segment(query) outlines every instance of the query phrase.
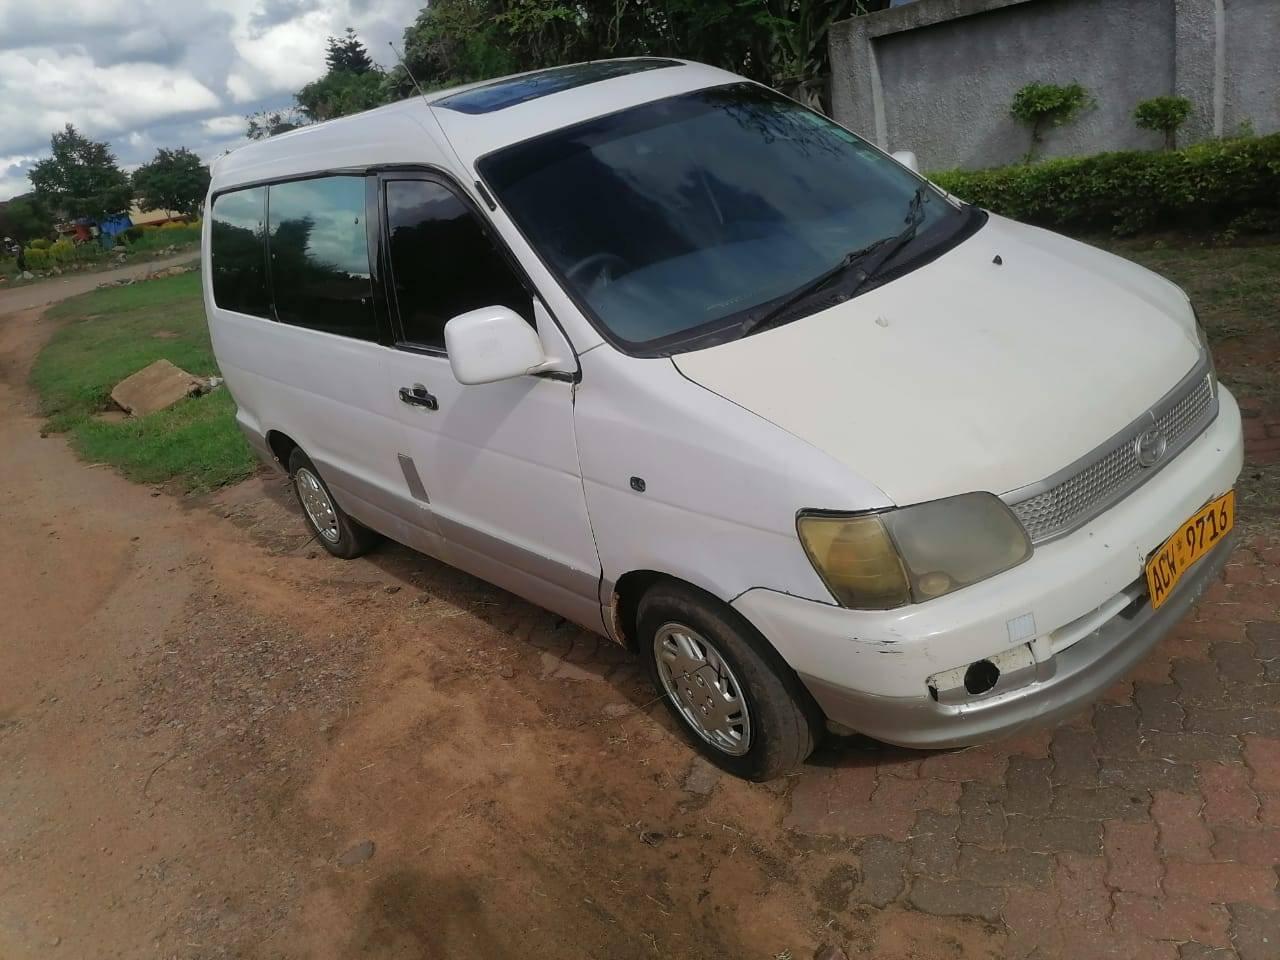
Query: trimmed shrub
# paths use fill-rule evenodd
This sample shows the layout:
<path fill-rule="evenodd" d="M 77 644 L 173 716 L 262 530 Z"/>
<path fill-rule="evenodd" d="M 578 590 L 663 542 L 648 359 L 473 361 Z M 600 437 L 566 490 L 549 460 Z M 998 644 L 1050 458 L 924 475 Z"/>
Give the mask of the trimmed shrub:
<path fill-rule="evenodd" d="M 1044 131 L 1049 127 L 1062 125 L 1075 119 L 1081 111 L 1094 105 L 1094 99 L 1082 85 L 1076 82 L 1066 85 L 1033 82 L 1025 85 L 1015 93 L 1010 110 L 1011 115 L 1031 128 L 1031 143 L 1026 156 L 1027 161 L 1031 160 L 1037 147 L 1042 143 Z"/>
<path fill-rule="evenodd" d="M 1280 133 L 1263 137 L 1210 141 L 1172 152 L 1123 151 L 977 171 L 949 170 L 931 176 L 939 186 L 965 200 L 1005 216 L 1048 227 L 1082 230 L 1109 229 L 1119 234 L 1164 227 L 1209 227 L 1227 223 L 1247 214 L 1273 220 L 1280 214 Z"/>
<path fill-rule="evenodd" d="M 65 237 L 46 247 L 37 247 L 33 245 L 24 251 L 29 271 L 44 271 L 56 268 L 65 268 L 73 264 L 96 261 L 106 257 L 109 252 L 95 241 L 76 245 Z"/>
<path fill-rule="evenodd" d="M 37 238 L 30 241 L 30 249 L 43 250 L 50 248 L 51 242 L 45 238 Z"/>
<path fill-rule="evenodd" d="M 1165 148 L 1171 150 L 1176 147 L 1176 133 L 1189 117 L 1192 105 L 1189 99 L 1179 96 L 1160 96 L 1139 102 L 1133 114 L 1136 124 L 1139 128 L 1155 131 L 1163 134 Z"/>
<path fill-rule="evenodd" d="M 29 247 L 24 252 L 24 257 L 28 271 L 41 271 L 49 269 L 53 264 L 47 249 L 35 247 Z"/>

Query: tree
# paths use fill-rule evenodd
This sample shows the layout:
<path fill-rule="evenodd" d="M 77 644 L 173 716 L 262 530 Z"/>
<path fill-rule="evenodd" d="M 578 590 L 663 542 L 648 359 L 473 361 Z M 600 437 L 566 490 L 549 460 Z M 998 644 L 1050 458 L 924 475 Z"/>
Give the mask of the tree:
<path fill-rule="evenodd" d="M 53 218 L 32 194 L 12 198 L 8 203 L 0 203 L 0 239 L 7 237 L 24 244 L 31 240 L 49 236 L 53 231 Z"/>
<path fill-rule="evenodd" d="M 387 101 L 383 72 L 373 62 L 364 46 L 351 28 L 347 28 L 345 37 L 328 37 L 326 61 L 328 68 L 324 76 L 306 85 L 293 96 L 304 122 L 320 122 L 373 108 Z"/>
<path fill-rule="evenodd" d="M 295 94 L 295 99 L 303 116 L 310 122 L 318 122 L 352 114 L 378 106 L 387 101 L 384 92 L 384 79 L 380 71 L 351 72 L 344 70 L 331 70 L 323 77 L 306 85 Z"/>
<path fill-rule="evenodd" d="M 72 124 L 67 124 L 64 131 L 51 135 L 51 157 L 35 162 L 28 175 L 38 201 L 50 209 L 72 219 L 85 218 L 98 221 L 129 209 L 132 193 L 128 177 L 119 167 L 107 143 L 90 140 L 79 133 Z"/>
<path fill-rule="evenodd" d="M 343 37 L 329 37 L 327 43 L 326 64 L 330 73 L 341 72 L 356 74 L 365 74 L 375 70 L 375 66 L 366 49 L 352 28 L 348 27 Z"/>
<path fill-rule="evenodd" d="M 1137 127 L 1163 133 L 1165 149 L 1171 150 L 1176 147 L 1176 133 L 1189 117 L 1192 105 L 1189 99 L 1179 96 L 1160 96 L 1140 102 L 1133 113 Z"/>
<path fill-rule="evenodd" d="M 1072 121 L 1084 110 L 1095 105 L 1094 99 L 1084 87 L 1077 82 L 1065 85 L 1034 82 L 1025 85 L 1016 92 L 1011 105 L 1010 113 L 1030 128 L 1031 140 L 1025 159 L 1030 162 L 1043 141 L 1044 131 L 1049 127 L 1062 125 Z"/>
<path fill-rule="evenodd" d="M 260 140 L 301 127 L 307 122 L 301 111 L 296 107 L 286 107 L 278 110 L 263 110 L 246 116 L 247 125 L 246 138 L 253 140 Z"/>
<path fill-rule="evenodd" d="M 198 212 L 208 190 L 211 172 L 198 156 L 183 146 L 173 150 L 161 148 L 152 161 L 139 167 L 133 174 L 132 179 L 135 195 L 141 205 L 148 209 L 174 211 L 191 217 Z"/>
<path fill-rule="evenodd" d="M 827 37 L 832 21 L 887 7 L 886 0 L 632 0 L 432 0 L 404 33 L 404 59 L 425 89 L 484 79 L 500 74 L 601 58 L 644 55 L 681 57 L 713 64 L 766 82 L 819 80 L 829 72 Z M 407 96 L 414 91 L 403 69 L 395 69 L 387 83 L 398 95 Z"/>

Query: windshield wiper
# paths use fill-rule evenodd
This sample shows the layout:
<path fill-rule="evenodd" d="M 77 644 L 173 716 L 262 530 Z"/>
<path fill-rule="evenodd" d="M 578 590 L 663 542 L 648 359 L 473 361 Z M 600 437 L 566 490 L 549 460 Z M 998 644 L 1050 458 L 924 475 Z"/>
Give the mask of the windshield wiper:
<path fill-rule="evenodd" d="M 924 219 L 923 205 L 929 198 L 923 185 L 915 191 L 910 202 L 906 219 L 907 225 L 896 237 L 887 238 L 874 265 L 862 270 L 858 279 L 846 293 L 846 297 L 852 297 L 883 269 L 893 257 L 915 238 L 919 225 Z"/>
<path fill-rule="evenodd" d="M 892 238 L 881 238 L 864 247 L 848 252 L 833 266 L 785 296 L 783 300 L 767 311 L 747 318 L 742 324 L 742 334 L 746 335 L 772 323 L 783 315 L 795 305 L 827 285 Z"/>
<path fill-rule="evenodd" d="M 849 252 L 834 265 L 787 295 L 779 303 L 762 313 L 747 318 L 741 325 L 741 331 L 744 336 L 774 323 L 796 305 L 864 261 L 877 250 L 884 250 L 873 267 L 859 271 L 860 275 L 851 290 L 843 294 L 846 299 L 859 289 L 897 253 L 913 239 L 919 224 L 923 219 L 922 205 L 928 198 L 922 185 L 914 193 L 908 208 L 907 227 L 897 235 L 878 239 L 863 247 Z"/>

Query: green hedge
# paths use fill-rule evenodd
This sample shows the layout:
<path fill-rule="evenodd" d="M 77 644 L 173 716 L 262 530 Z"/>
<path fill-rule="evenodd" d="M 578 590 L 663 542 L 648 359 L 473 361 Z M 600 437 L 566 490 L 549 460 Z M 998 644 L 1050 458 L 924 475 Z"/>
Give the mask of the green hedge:
<path fill-rule="evenodd" d="M 976 171 L 951 170 L 931 175 L 934 182 L 960 198 L 1012 218 L 1048 227 L 1079 229 L 1109 229 L 1120 234 L 1161 227 L 1211 227 L 1246 218 L 1251 224 L 1280 221 L 1280 135 L 1211 141 L 1175 151 L 1155 152 L 1125 151 Z"/>

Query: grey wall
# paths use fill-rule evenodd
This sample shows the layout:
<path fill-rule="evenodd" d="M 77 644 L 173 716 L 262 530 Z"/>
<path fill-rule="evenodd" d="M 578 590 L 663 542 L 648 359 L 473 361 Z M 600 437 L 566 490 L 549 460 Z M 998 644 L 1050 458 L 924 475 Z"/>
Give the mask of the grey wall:
<path fill-rule="evenodd" d="M 1223 91 L 1224 131 L 1231 134 L 1241 123 L 1251 122 L 1259 133 L 1280 129 L 1280 0 L 1226 0 L 1224 8 L 1226 51 Z"/>
<path fill-rule="evenodd" d="M 837 119 L 889 149 L 914 149 L 925 169 L 992 166 L 1017 161 L 1029 149 L 1029 131 L 1008 114 L 1014 93 L 1027 82 L 1083 83 L 1098 103 L 1070 124 L 1047 132 L 1044 156 L 1083 154 L 1116 149 L 1156 149 L 1162 137 L 1134 126 L 1132 110 L 1142 99 L 1176 92 L 1193 100 L 1193 116 L 1185 128 L 1184 141 L 1233 132 L 1247 116 L 1259 133 L 1280 129 L 1280 0 L 919 0 L 912 4 L 835 24 L 831 33 L 833 111 Z"/>

